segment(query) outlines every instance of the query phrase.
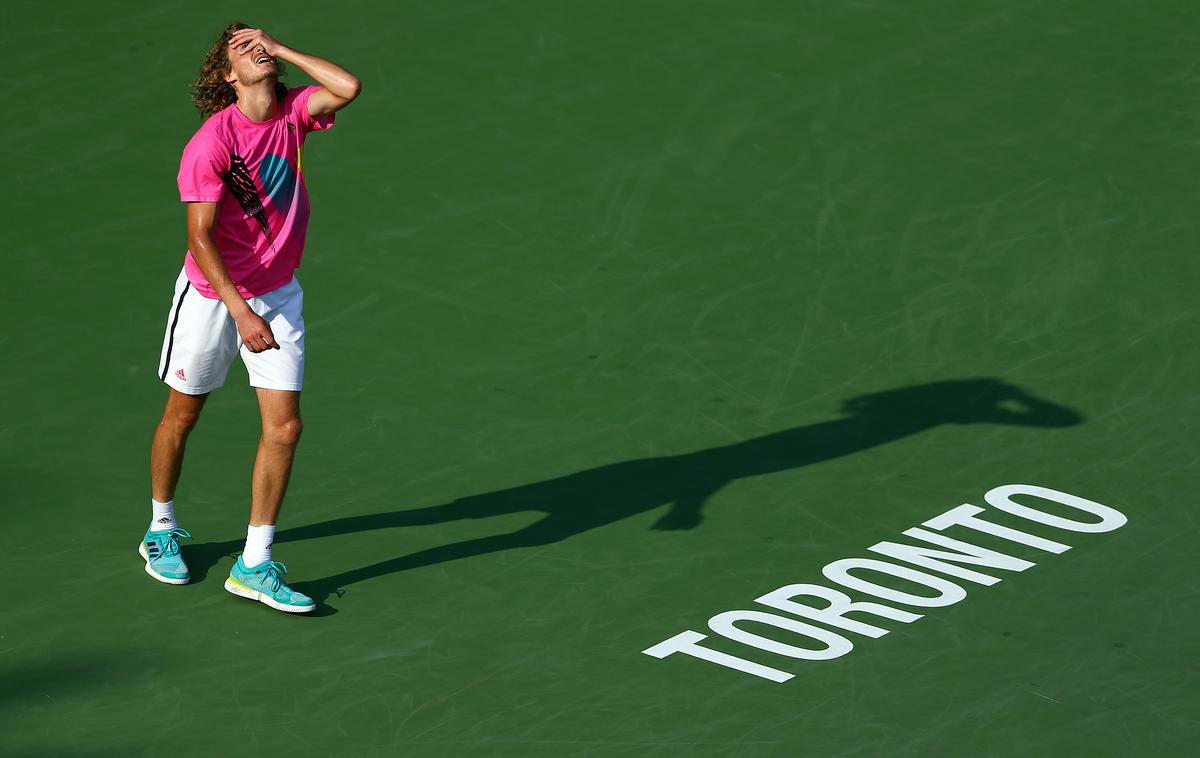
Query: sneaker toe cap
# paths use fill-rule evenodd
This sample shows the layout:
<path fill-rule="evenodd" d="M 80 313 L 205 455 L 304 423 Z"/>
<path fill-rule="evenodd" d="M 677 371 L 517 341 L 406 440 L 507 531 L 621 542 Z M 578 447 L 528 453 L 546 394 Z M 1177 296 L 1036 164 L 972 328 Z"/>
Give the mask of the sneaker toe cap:
<path fill-rule="evenodd" d="M 293 590 L 290 595 L 287 601 L 290 605 L 302 606 L 313 605 L 315 604 L 313 599 L 302 593 Z"/>

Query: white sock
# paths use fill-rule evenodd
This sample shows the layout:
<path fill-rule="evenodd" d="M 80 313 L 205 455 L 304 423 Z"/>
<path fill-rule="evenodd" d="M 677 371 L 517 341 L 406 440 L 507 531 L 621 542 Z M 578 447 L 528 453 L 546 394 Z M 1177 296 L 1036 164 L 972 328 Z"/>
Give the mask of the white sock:
<path fill-rule="evenodd" d="M 149 529 L 153 531 L 161 531 L 171 529 L 177 526 L 174 516 L 174 503 L 173 499 L 163 503 L 156 500 L 152 499 L 152 518 Z"/>
<path fill-rule="evenodd" d="M 276 527 L 273 525 L 249 526 L 247 532 L 247 537 L 242 557 L 243 564 L 247 567 L 254 567 L 263 562 L 271 560 L 272 554 L 272 548 Z"/>

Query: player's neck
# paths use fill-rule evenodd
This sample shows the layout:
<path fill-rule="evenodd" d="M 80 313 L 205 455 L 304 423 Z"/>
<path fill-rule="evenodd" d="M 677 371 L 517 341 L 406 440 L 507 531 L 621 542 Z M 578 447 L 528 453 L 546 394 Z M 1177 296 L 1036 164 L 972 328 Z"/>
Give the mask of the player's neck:
<path fill-rule="evenodd" d="M 242 113 L 253 121 L 266 122 L 275 117 L 277 105 L 275 94 L 274 81 L 266 80 L 259 85 L 248 87 L 239 87 L 237 93 L 238 97 L 236 105 Z"/>

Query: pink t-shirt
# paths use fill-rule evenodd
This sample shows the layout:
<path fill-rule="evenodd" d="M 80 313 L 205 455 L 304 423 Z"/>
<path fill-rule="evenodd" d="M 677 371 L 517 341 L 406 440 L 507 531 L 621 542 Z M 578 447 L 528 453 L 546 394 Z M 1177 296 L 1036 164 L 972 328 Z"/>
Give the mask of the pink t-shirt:
<path fill-rule="evenodd" d="M 182 202 L 219 202 L 213 239 L 236 286 L 244 297 L 259 296 L 287 284 L 300 264 L 309 216 L 309 202 L 302 172 L 303 146 L 307 132 L 331 128 L 335 115 L 309 116 L 307 103 L 316 86 L 289 89 L 274 118 L 264 123 L 252 121 L 233 104 L 207 119 L 185 147 L 177 180 Z M 209 298 L 218 298 L 189 250 L 185 259 L 184 271 L 198 292 Z"/>

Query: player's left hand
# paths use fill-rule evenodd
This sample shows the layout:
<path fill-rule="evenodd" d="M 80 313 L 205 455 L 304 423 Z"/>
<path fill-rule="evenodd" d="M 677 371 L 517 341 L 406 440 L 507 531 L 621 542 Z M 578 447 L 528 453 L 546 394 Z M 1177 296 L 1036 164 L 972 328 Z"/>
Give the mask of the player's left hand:
<path fill-rule="evenodd" d="M 260 46 L 270 57 L 277 57 L 283 46 L 260 29 L 245 28 L 235 31 L 230 37 L 230 48 L 239 54 L 249 52 Z"/>

